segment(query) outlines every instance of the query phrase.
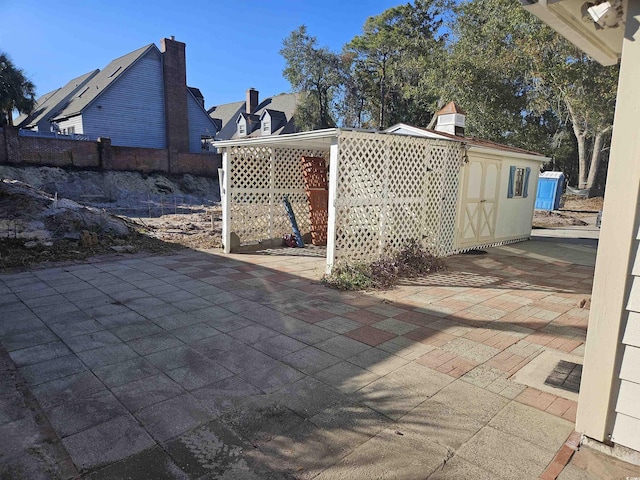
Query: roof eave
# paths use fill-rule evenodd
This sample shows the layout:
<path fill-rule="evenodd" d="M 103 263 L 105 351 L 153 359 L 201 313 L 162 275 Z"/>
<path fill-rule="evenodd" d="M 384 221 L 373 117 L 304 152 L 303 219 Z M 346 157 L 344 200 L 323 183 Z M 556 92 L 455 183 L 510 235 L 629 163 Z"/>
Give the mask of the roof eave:
<path fill-rule="evenodd" d="M 489 153 L 497 156 L 515 158 L 525 160 L 530 160 L 537 161 L 541 163 L 545 163 L 549 162 L 552 158 L 541 155 L 530 153 L 518 152 L 511 150 L 507 150 L 478 145 L 471 144 L 467 144 L 467 147 L 470 151 L 479 150 L 485 153 Z"/>
<path fill-rule="evenodd" d="M 592 58 L 603 65 L 613 65 L 618 63 L 621 53 L 624 28 L 619 26 L 615 28 L 597 29 L 593 21 L 582 21 L 581 14 L 582 0 L 562 0 L 558 1 L 548 0 L 520 0 L 523 7 Z"/>

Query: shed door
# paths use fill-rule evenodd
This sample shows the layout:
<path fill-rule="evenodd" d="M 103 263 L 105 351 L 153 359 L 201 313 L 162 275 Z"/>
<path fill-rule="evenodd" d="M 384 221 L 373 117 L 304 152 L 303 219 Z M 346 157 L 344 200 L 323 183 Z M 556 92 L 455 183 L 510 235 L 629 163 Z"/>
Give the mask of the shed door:
<path fill-rule="evenodd" d="M 465 169 L 459 231 L 459 247 L 466 247 L 488 243 L 495 239 L 495 231 L 500 172 L 500 162 L 486 159 L 471 159 Z"/>

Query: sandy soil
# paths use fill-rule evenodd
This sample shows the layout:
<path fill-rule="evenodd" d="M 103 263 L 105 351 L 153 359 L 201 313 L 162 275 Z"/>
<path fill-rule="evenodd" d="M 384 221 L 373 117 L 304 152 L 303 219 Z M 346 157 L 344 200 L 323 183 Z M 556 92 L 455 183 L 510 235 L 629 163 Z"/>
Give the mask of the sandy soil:
<path fill-rule="evenodd" d="M 131 220 L 140 226 L 139 231 L 153 238 L 173 244 L 195 249 L 208 249 L 221 247 L 222 231 L 222 214 L 220 205 L 206 208 L 204 213 L 180 214 L 174 214 L 153 218 L 131 218 Z"/>
<path fill-rule="evenodd" d="M 554 211 L 536 211 L 534 214 L 533 224 L 534 228 L 549 228 L 571 226 L 595 226 L 595 222 L 598 212 L 602 210 L 603 201 L 603 197 L 597 197 L 586 199 L 573 196 L 565 196 L 563 206 L 560 210 Z"/>
<path fill-rule="evenodd" d="M 54 197 L 24 184 L 18 192 L 8 191 L 9 181 L 3 181 L 5 191 L 0 192 L 0 270 L 14 270 L 45 262 L 68 261 L 81 261 L 91 256 L 122 254 L 141 252 L 162 253 L 182 248 L 209 249 L 221 247 L 222 214 L 220 205 L 188 205 L 183 208 L 187 213 L 162 215 L 158 217 L 130 217 L 119 215 L 112 215 L 101 209 L 87 208 L 79 204 Z M 559 212 L 535 212 L 533 226 L 539 228 L 574 226 L 594 225 L 597 212 L 602 209 L 602 198 L 582 199 L 568 196 Z M 86 231 L 96 234 L 95 240 L 86 244 L 81 240 Z M 119 224 L 124 230 L 124 234 L 116 228 Z M 18 188 L 14 182 L 12 188 Z"/>
<path fill-rule="evenodd" d="M 16 180 L 0 179 L 0 271 L 14 270 L 49 262 L 74 262 L 100 255 L 113 255 L 143 252 L 158 253 L 174 251 L 181 248 L 208 249 L 221 247 L 221 206 L 187 205 L 180 208 L 185 214 L 164 215 L 156 218 L 135 218 L 111 214 L 104 209 L 86 206 L 71 200 L 56 197 Z"/>

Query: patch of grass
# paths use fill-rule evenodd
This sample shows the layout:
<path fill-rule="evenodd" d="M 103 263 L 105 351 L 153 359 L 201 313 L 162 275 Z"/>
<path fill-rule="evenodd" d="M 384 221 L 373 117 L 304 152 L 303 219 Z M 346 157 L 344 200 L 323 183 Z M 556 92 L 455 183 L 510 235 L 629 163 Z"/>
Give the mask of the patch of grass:
<path fill-rule="evenodd" d="M 325 275 L 322 279 L 322 283 L 332 288 L 343 290 L 351 290 L 388 289 L 393 287 L 401 278 L 413 278 L 444 270 L 446 265 L 443 260 L 433 256 L 418 244 L 414 239 L 406 243 L 399 251 L 369 264 L 364 263 L 342 264 L 334 266 L 330 275 Z"/>

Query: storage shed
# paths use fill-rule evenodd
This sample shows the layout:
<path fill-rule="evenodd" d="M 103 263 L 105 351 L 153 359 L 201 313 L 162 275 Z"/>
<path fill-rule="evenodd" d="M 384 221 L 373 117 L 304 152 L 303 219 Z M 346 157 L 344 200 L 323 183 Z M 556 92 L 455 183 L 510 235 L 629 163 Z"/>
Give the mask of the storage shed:
<path fill-rule="evenodd" d="M 538 190 L 536 198 L 535 209 L 540 210 L 545 210 L 550 211 L 560 209 L 560 202 L 564 185 L 564 174 L 561 172 L 544 172 L 540 174 L 538 184 Z"/>
<path fill-rule="evenodd" d="M 281 242 L 282 235 L 292 232 L 282 198 L 288 196 L 302 233 L 310 233 L 310 214 L 303 169 L 303 157 L 323 158 L 328 166 L 327 271 L 338 261 L 374 261 L 386 252 L 400 248 L 407 240 L 415 239 L 437 256 L 445 256 L 474 248 L 529 239 L 540 163 L 549 160 L 543 156 L 494 144 L 490 147 L 465 142 L 463 137 L 437 138 L 409 133 L 376 132 L 347 129 L 326 129 L 280 136 L 230 140 L 215 143 L 223 156 L 222 187 L 224 249 L 227 253 L 251 245 L 267 247 Z"/>

